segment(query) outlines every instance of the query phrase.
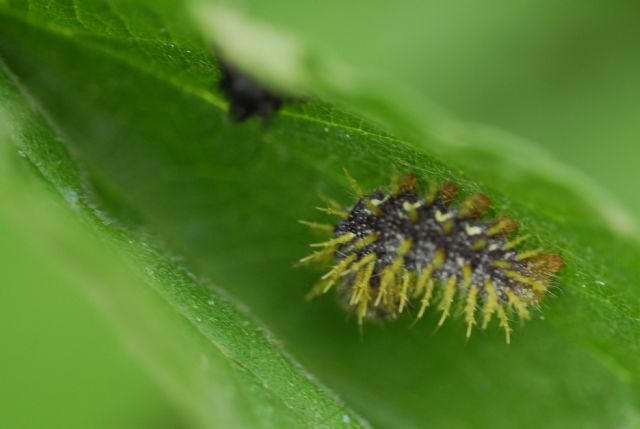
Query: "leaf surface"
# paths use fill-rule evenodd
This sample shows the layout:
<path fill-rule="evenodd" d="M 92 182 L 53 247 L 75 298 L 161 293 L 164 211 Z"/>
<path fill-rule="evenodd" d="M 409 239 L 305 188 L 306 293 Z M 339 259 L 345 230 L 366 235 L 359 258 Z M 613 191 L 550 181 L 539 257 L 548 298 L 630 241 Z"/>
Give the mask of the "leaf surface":
<path fill-rule="evenodd" d="M 1 103 L 11 139 L 45 179 L 103 235 L 127 250 L 134 267 L 143 273 L 167 314 L 166 324 L 178 336 L 189 331 L 180 365 L 162 364 L 182 388 L 173 391 L 207 424 L 212 426 L 223 410 L 236 427 L 355 427 L 366 424 L 318 383 L 329 386 L 350 407 L 376 427 L 604 427 L 636 421 L 636 382 L 640 367 L 639 244 L 634 223 L 596 186 L 528 144 L 492 130 L 460 124 L 398 87 L 357 75 L 289 35 L 276 33 L 223 9 L 197 9 L 199 28 L 190 17 L 193 7 L 160 2 L 50 2 L 42 5 L 17 1 L 0 9 L 0 53 L 3 63 Z M 321 273 L 292 267 L 315 238 L 296 220 L 322 218 L 313 210 L 320 202 L 318 194 L 331 195 L 346 205 L 353 203 L 342 171 L 345 167 L 367 190 L 387 185 L 392 170 L 415 172 L 422 181 L 454 181 L 466 195 L 480 190 L 490 196 L 496 213 L 510 214 L 548 250 L 561 252 L 566 263 L 555 288 L 535 320 L 516 330 L 513 344 L 507 347 L 497 327 L 475 335 L 465 345 L 463 324 L 453 321 L 433 335 L 435 315 L 411 328 L 411 320 L 367 326 L 361 339 L 354 322 L 329 297 L 306 303 L 303 296 Z M 214 41 L 232 59 L 273 86 L 304 95 L 306 101 L 290 103 L 268 122 L 231 123 L 227 118 L 226 102 L 216 88 L 220 76 L 210 49 Z M 115 295 L 148 306 L 143 284 L 133 282 Z M 201 372 L 189 364 L 202 351 L 217 370 Z M 173 349 L 173 338 L 152 337 L 147 349 Z M 254 322 L 257 317 L 277 336 L 277 342 Z M 235 386 L 231 395 L 213 393 L 220 386 Z M 248 40 L 250 48 L 234 49 L 232 40 Z M 299 360 L 317 382 L 294 362 Z"/>

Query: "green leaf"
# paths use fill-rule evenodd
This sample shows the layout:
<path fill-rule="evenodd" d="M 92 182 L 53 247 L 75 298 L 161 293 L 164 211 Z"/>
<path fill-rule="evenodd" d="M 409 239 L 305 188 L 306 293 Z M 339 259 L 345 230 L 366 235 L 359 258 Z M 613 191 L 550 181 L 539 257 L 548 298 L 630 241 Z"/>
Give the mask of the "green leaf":
<path fill-rule="evenodd" d="M 139 343 L 141 359 L 203 425 L 226 427 L 364 427 L 356 412 L 376 427 L 606 427 L 636 424 L 640 355 L 639 246 L 636 224 L 597 186 L 525 142 L 486 128 L 461 124 L 394 84 L 360 75 L 300 41 L 224 9 L 156 2 L 79 1 L 38 4 L 16 1 L 0 8 L 0 56 L 4 62 L 0 83 L 0 104 L 8 137 L 52 187 L 104 237 L 126 251 L 133 273 L 117 273 L 99 289 L 115 302 L 129 304 L 113 318 Z M 476 335 L 465 345 L 462 323 L 451 322 L 432 336 L 433 318 L 410 328 L 411 320 L 367 326 L 361 339 L 355 323 L 328 297 L 307 304 L 303 297 L 319 273 L 291 267 L 313 238 L 296 220 L 314 218 L 319 192 L 351 204 L 342 169 L 346 168 L 368 189 L 387 184 L 392 169 L 415 172 L 422 180 L 455 181 L 465 193 L 481 191 L 491 196 L 496 212 L 510 214 L 547 249 L 562 253 L 566 263 L 554 292 L 534 321 L 516 330 L 513 344 L 507 347 L 497 328 Z M 291 102 L 265 125 L 253 120 L 239 125 L 226 120 L 226 103 L 216 87 L 219 76 L 211 50 L 212 43 L 245 69 L 272 86 L 304 96 L 305 102 Z M 92 239 L 72 239 L 75 249 L 92 249 L 89 256 L 77 255 L 83 266 L 96 267 L 85 279 L 100 277 L 108 257 Z M 61 213 L 52 219 L 32 219 L 55 232 L 73 228 Z M 21 202 L 15 206 L 39 214 L 40 207 Z M 257 321 L 259 318 L 280 341 L 276 342 Z M 5 174 L 8 183 L 19 183 L 14 174 Z M 322 384 L 339 394 L 339 401 Z M 196 362 L 201 355 L 209 365 Z"/>

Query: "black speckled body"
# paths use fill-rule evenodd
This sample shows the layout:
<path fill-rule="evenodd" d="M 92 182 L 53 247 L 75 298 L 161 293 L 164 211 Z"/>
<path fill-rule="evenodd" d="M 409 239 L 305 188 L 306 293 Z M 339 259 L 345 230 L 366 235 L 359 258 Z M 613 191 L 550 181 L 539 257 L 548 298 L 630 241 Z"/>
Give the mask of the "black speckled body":
<path fill-rule="evenodd" d="M 425 196 L 418 194 L 415 176 L 407 175 L 393 185 L 390 193 L 378 191 L 365 195 L 354 180 L 347 176 L 359 198 L 351 208 L 343 209 L 336 205 L 323 211 L 342 217 L 334 226 L 302 222 L 314 228 L 333 232 L 333 238 L 328 241 L 311 245 L 322 249 L 302 259 L 301 263 L 333 257 L 335 264 L 312 291 L 311 296 L 326 292 L 336 284 L 342 302 L 347 308 L 356 312 L 360 323 L 366 319 L 391 319 L 413 306 L 419 308 L 417 317 L 421 318 L 425 310 L 436 301 L 442 313 L 439 325 L 451 314 L 454 299 L 461 302 L 469 336 L 480 312 L 480 326 L 484 329 L 495 314 L 509 341 L 509 316 L 514 313 L 524 320 L 530 317 L 528 306 L 535 305 L 543 298 L 555 273 L 562 267 L 563 261 L 559 255 L 543 253 L 542 249 L 520 250 L 518 246 L 528 238 L 523 235 L 510 240 L 509 235 L 518 228 L 514 220 L 505 216 L 486 220 L 481 216 L 489 206 L 489 199 L 479 193 L 458 204 L 451 203 L 458 189 L 451 185 L 444 185 Z"/>
<path fill-rule="evenodd" d="M 493 261 L 510 261 L 515 264 L 512 268 L 518 270 L 524 275 L 530 275 L 527 263 L 514 261 L 517 255 L 516 249 L 502 250 L 507 238 L 503 233 L 487 237 L 486 232 L 495 222 L 490 220 L 457 217 L 458 209 L 442 198 L 436 198 L 432 204 L 428 204 L 414 191 L 392 195 L 376 192 L 361 199 L 350 209 L 348 218 L 337 223 L 334 236 L 340 236 L 347 232 L 355 234 L 354 241 L 373 233 L 378 234 L 378 240 L 356 251 L 359 260 L 370 253 L 376 253 L 376 264 L 372 278 L 372 284 L 374 289 L 384 267 L 391 265 L 396 258 L 398 248 L 404 240 L 409 239 L 413 242 L 411 248 L 405 256 L 403 264 L 405 269 L 420 272 L 434 260 L 436 249 L 444 249 L 445 259 L 441 267 L 434 271 L 433 275 L 437 280 L 444 281 L 453 275 L 462 278 L 462 268 L 466 263 L 471 266 L 473 274 L 472 281 L 476 284 L 483 285 L 485 276 L 491 278 L 501 301 L 506 302 L 508 298 L 505 293 L 505 288 L 510 288 L 526 299 L 533 299 L 532 291 L 512 279 L 505 277 L 502 269 L 492 266 Z M 420 204 L 416 209 L 418 220 L 414 223 L 403 206 L 407 204 Z M 378 207 L 383 215 L 376 215 L 364 204 L 367 199 L 375 202 L 380 201 Z M 337 261 L 342 259 L 351 243 L 338 246 L 335 255 Z M 449 219 L 453 220 L 453 227 L 447 235 L 444 231 L 444 222 Z M 486 240 L 486 244 L 480 249 L 474 249 L 472 245 L 481 239 Z M 481 287 L 483 297 L 486 293 Z"/>

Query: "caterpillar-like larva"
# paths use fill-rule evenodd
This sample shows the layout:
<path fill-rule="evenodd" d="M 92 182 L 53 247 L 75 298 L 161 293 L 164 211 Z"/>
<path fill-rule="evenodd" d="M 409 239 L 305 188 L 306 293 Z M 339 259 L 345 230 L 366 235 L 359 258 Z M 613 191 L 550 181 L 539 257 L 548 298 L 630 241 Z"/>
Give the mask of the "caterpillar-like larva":
<path fill-rule="evenodd" d="M 514 314 L 524 320 L 530 318 L 529 307 L 540 302 L 549 288 L 554 275 L 564 265 L 560 255 L 546 253 L 539 248 L 525 250 L 519 249 L 528 236 L 509 237 L 517 228 L 516 222 L 505 215 L 489 221 L 481 217 L 490 204 L 486 195 L 476 194 L 457 205 L 452 202 L 458 188 L 452 185 L 432 186 L 425 195 L 419 195 L 415 176 L 409 175 L 393 180 L 389 193 L 378 191 L 365 194 L 355 180 L 346 175 L 359 200 L 349 209 L 328 199 L 328 207 L 319 209 L 341 218 L 334 226 L 303 221 L 307 226 L 332 234 L 332 239 L 310 245 L 317 250 L 301 260 L 301 264 L 334 260 L 333 266 L 309 293 L 310 297 L 325 293 L 336 286 L 347 308 L 355 312 L 360 325 L 367 319 L 395 318 L 412 306 L 417 310 L 416 316 L 419 320 L 430 306 L 436 305 L 441 314 L 438 327 L 452 314 L 455 300 L 461 304 L 457 307 L 467 323 L 467 338 L 475 324 L 485 329 L 495 314 L 509 342 L 511 330 L 509 320 Z"/>

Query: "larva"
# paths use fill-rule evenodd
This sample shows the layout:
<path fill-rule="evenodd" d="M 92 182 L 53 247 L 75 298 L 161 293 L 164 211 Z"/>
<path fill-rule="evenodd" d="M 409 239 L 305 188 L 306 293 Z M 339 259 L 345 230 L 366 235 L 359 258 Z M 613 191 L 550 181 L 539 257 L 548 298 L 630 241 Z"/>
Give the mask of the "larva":
<path fill-rule="evenodd" d="M 542 300 L 563 263 L 561 255 L 545 253 L 541 248 L 523 250 L 519 249 L 528 236 L 510 237 L 517 228 L 516 222 L 506 215 L 490 220 L 481 217 L 490 205 L 486 195 L 476 194 L 459 204 L 452 203 L 458 188 L 452 185 L 431 186 L 425 196 L 418 193 L 415 175 L 406 175 L 393 181 L 389 192 L 377 191 L 367 194 L 347 173 L 347 177 L 358 199 L 352 207 L 345 208 L 329 199 L 329 207 L 320 209 L 340 218 L 334 226 L 303 221 L 307 226 L 333 234 L 329 240 L 311 245 L 316 251 L 301 260 L 302 264 L 333 259 L 333 266 L 310 292 L 311 297 L 326 293 L 336 286 L 347 308 L 356 313 L 360 325 L 367 319 L 395 318 L 411 307 L 416 308 L 416 316 L 419 320 L 430 306 L 436 306 L 440 313 L 438 327 L 453 313 L 454 302 L 459 301 L 459 312 L 466 322 L 468 338 L 476 324 L 485 329 L 495 315 L 509 343 L 512 330 L 508 322 L 514 314 L 523 319 L 530 319 L 529 307 Z"/>

